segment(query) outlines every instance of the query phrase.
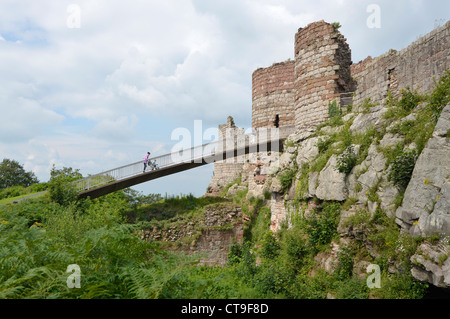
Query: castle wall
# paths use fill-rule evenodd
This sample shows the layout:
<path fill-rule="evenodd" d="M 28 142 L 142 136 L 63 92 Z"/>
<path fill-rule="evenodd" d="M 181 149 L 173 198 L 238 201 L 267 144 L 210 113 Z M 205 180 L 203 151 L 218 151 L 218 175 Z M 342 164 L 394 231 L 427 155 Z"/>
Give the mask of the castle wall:
<path fill-rule="evenodd" d="M 446 70 L 450 68 L 450 50 L 449 46 L 450 36 L 450 21 L 444 25 L 438 28 L 414 42 L 407 47 L 400 51 L 392 50 L 374 59 L 370 57 L 351 66 L 351 76 L 357 81 L 357 88 L 353 97 L 353 105 L 359 105 L 369 98 L 375 103 L 383 103 L 386 99 L 390 90 L 392 97 L 401 97 L 401 89 L 408 87 L 412 90 L 422 93 L 428 92 L 434 88 L 434 76 L 436 81 Z"/>
<path fill-rule="evenodd" d="M 295 60 L 276 63 L 269 67 L 256 69 L 252 75 L 252 127 L 256 129 L 260 128 L 281 127 L 294 124 L 297 130 L 314 128 L 328 119 L 328 104 L 334 100 L 342 102 L 342 93 L 354 92 L 351 103 L 355 106 L 360 105 L 369 97 L 374 104 L 384 103 L 390 91 L 393 98 L 401 96 L 401 90 L 407 87 L 422 93 L 431 91 L 434 86 L 434 81 L 439 79 L 450 66 L 449 36 L 450 22 L 422 37 L 401 51 L 392 50 L 376 58 L 369 57 L 353 65 L 351 59 L 351 51 L 343 35 L 332 25 L 323 21 L 318 21 L 299 29 L 295 36 Z M 208 189 L 209 193 L 217 192 L 238 177 L 243 172 L 243 163 L 255 158 L 256 154 L 247 158 L 235 159 L 215 163 L 215 173 Z M 227 130 L 236 136 L 240 131 L 230 119 L 227 124 L 219 126 L 220 133 Z"/>
<path fill-rule="evenodd" d="M 330 24 L 323 21 L 319 21 L 310 24 L 304 28 L 300 28 L 295 37 L 295 125 L 297 129 L 312 128 L 324 122 L 328 117 L 328 103 L 333 100 L 339 102 L 340 94 L 352 90 L 352 81 L 350 76 L 351 52 L 345 38 Z"/>
<path fill-rule="evenodd" d="M 295 61 L 287 61 L 285 62 L 277 63 L 267 68 L 260 68 L 253 72 L 252 77 L 252 128 L 270 127 L 274 127 L 276 118 L 278 114 L 278 126 L 294 125 L 294 100 L 295 96 L 294 89 L 294 69 Z"/>
<path fill-rule="evenodd" d="M 221 161 L 214 162 L 214 174 L 207 189 L 207 193 L 214 195 L 218 194 L 223 188 L 240 176 L 243 170 L 243 165 L 245 161 L 245 155 L 241 155 L 241 156 L 225 159 Z M 233 118 L 229 116 L 226 124 L 219 125 L 219 135 L 218 140 L 220 141 L 224 139 L 231 139 L 232 143 L 238 143 L 237 138 L 244 135 L 244 129 L 236 127 L 234 123 Z M 224 144 L 219 144 L 218 151 L 227 149 L 227 142 Z"/>

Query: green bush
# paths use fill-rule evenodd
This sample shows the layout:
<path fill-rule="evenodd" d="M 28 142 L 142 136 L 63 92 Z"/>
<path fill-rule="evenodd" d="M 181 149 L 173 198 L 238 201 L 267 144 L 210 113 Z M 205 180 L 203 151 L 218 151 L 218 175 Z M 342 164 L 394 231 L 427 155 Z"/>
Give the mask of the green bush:
<path fill-rule="evenodd" d="M 338 259 L 338 265 L 334 273 L 337 277 L 340 280 L 344 280 L 352 277 L 353 271 L 353 255 L 351 249 L 348 247 L 344 247 L 339 250 L 337 255 Z"/>
<path fill-rule="evenodd" d="M 280 246 L 275 237 L 271 231 L 268 231 L 265 235 L 263 239 L 262 247 L 261 252 L 261 257 L 269 259 L 272 259 L 276 257 L 280 254 Z"/>
<path fill-rule="evenodd" d="M 442 110 L 450 101 L 450 70 L 447 70 L 444 74 L 436 84 L 435 88 L 428 98 L 431 108 L 433 112 L 434 119 L 437 120 Z"/>
<path fill-rule="evenodd" d="M 57 169 L 54 164 L 50 173 L 51 177 L 48 183 L 48 188 L 51 200 L 63 206 L 68 206 L 75 202 L 78 198 L 78 193 L 74 186 L 70 183 L 74 181 L 82 178 L 82 175 L 80 174 L 78 169 L 73 169 L 69 167 L 64 167 L 61 169 Z"/>
<path fill-rule="evenodd" d="M 326 152 L 331 144 L 335 142 L 334 141 L 332 138 L 322 139 L 320 138 L 317 143 L 318 150 L 319 154 Z"/>
<path fill-rule="evenodd" d="M 356 164 L 358 159 L 354 152 L 353 146 L 349 146 L 337 159 L 337 167 L 336 165 L 337 170 L 341 173 L 349 174 L 353 168 Z"/>
<path fill-rule="evenodd" d="M 421 100 L 421 97 L 416 92 L 412 92 L 408 86 L 406 89 L 402 89 L 401 92 L 402 97 L 398 103 L 399 105 L 403 110 L 410 111 L 416 107 Z"/>
<path fill-rule="evenodd" d="M 287 230 L 283 237 L 283 251 L 285 259 L 288 265 L 297 273 L 304 264 L 305 264 L 305 260 L 309 252 L 308 244 L 306 239 L 302 235 L 299 231 L 294 228 Z"/>
<path fill-rule="evenodd" d="M 251 251 L 251 243 L 245 240 L 242 244 L 237 243 L 231 244 L 230 250 L 228 254 L 228 259 L 229 257 L 228 263 L 231 265 L 235 265 L 235 269 L 237 274 L 243 279 L 247 280 L 251 280 L 253 276 L 257 270 L 255 263 L 256 259 L 255 255 Z"/>
<path fill-rule="evenodd" d="M 339 116 L 342 114 L 340 106 L 337 104 L 336 100 L 334 100 L 328 104 L 328 115 L 331 120 L 333 118 Z"/>
<path fill-rule="evenodd" d="M 394 274 L 389 274 L 383 270 L 381 278 L 381 289 L 373 289 L 372 292 L 374 297 L 384 299 L 422 299 L 425 295 L 428 288 L 428 284 L 419 281 L 414 278 L 409 272 Z"/>
<path fill-rule="evenodd" d="M 281 184 L 283 192 L 287 192 L 289 188 L 292 184 L 294 177 L 295 179 L 296 171 L 292 169 L 287 169 L 282 173 L 278 175 L 279 180 Z"/>
<path fill-rule="evenodd" d="M 375 105 L 376 104 L 372 103 L 371 98 L 366 98 L 361 105 L 361 108 L 363 112 L 367 112 L 370 108 L 375 107 Z"/>
<path fill-rule="evenodd" d="M 284 294 L 290 285 L 292 277 L 292 272 L 287 268 L 283 262 L 278 259 L 275 261 L 261 265 L 260 268 L 253 281 L 258 291 L 265 297 L 271 297 L 277 294 Z"/>
<path fill-rule="evenodd" d="M 63 178 L 55 178 L 48 183 L 48 187 L 51 200 L 63 206 L 67 206 L 75 202 L 78 198 L 78 193 L 74 186 L 69 183 Z"/>
<path fill-rule="evenodd" d="M 395 158 L 392 163 L 390 172 L 388 176 L 389 180 L 393 182 L 397 186 L 401 189 L 406 189 L 407 186 L 411 178 L 412 173 L 418 156 L 417 150 L 413 149 L 411 150 L 400 150 L 399 154 Z"/>
<path fill-rule="evenodd" d="M 337 233 L 338 217 L 340 214 L 341 207 L 340 204 L 329 204 L 319 213 L 315 209 L 312 214 L 305 220 L 306 224 L 305 231 L 307 233 L 309 242 L 313 246 L 330 243 L 332 239 Z"/>
<path fill-rule="evenodd" d="M 343 281 L 339 281 L 335 282 L 336 296 L 337 299 L 369 299 L 369 290 L 366 281 L 364 280 L 353 277 Z"/>

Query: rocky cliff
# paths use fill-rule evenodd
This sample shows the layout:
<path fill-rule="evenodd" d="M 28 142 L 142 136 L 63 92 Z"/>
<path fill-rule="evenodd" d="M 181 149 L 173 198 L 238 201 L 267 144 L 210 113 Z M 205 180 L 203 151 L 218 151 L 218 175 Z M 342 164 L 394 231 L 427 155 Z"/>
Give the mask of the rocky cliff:
<path fill-rule="evenodd" d="M 332 241 L 328 252 L 322 252 L 316 256 L 317 265 L 331 272 L 336 265 L 337 251 L 344 246 L 355 245 L 364 247 L 354 262 L 355 268 L 383 260 L 390 272 L 402 272 L 405 268 L 395 256 L 406 253 L 412 266 L 411 272 L 414 277 L 439 287 L 450 288 L 449 236 L 450 230 L 450 104 L 440 105 L 436 113 L 436 102 L 430 98 L 434 93 L 424 96 L 405 88 L 398 99 L 390 98 L 382 104 L 373 104 L 368 98 L 363 104 L 348 107 L 316 129 L 302 130 L 292 135 L 285 141 L 284 152 L 259 154 L 262 168 L 250 161 L 246 162 L 240 181 L 228 188 L 228 194 L 231 198 L 237 190 L 248 189 L 247 198 L 262 198 L 271 210 L 271 230 L 275 233 L 283 227 L 290 227 L 296 220 L 320 214 L 323 205 L 327 203 L 339 203 L 341 207 L 337 229 L 340 237 Z M 450 94 L 448 84 L 442 84 L 446 98 Z M 392 242 L 387 239 L 386 232 L 392 232 Z M 449 72 L 440 82 L 449 81 Z"/>

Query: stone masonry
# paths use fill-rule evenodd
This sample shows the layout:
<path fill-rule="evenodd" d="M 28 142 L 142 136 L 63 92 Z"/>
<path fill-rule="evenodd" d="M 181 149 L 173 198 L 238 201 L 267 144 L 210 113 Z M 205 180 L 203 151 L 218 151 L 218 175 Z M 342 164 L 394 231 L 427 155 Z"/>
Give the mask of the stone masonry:
<path fill-rule="evenodd" d="M 242 171 L 245 160 L 245 154 L 239 157 L 226 159 L 214 163 L 214 174 L 207 190 L 207 194 L 212 195 L 217 195 L 222 188 L 226 186 L 234 180 L 239 177 Z M 218 141 L 228 138 L 234 143 L 237 143 L 236 137 L 244 135 L 244 129 L 235 126 L 233 118 L 229 116 L 226 124 L 219 125 L 219 134 Z M 217 150 L 226 149 L 226 141 L 224 145 L 219 145 Z"/>
<path fill-rule="evenodd" d="M 351 52 L 345 38 L 340 33 L 334 26 L 323 21 L 311 23 L 304 28 L 300 28 L 295 36 L 295 87 L 296 91 L 295 104 L 295 125 L 297 129 L 312 128 L 324 122 L 328 117 L 328 104 L 333 100 L 340 101 L 340 93 L 348 92 L 352 90 L 352 83 L 350 75 Z"/>
<path fill-rule="evenodd" d="M 295 61 L 285 61 L 287 62 L 277 63 L 267 68 L 260 68 L 255 71 L 252 76 L 252 128 L 285 126 L 294 124 L 294 100 L 295 96 L 294 89 L 294 71 Z"/>
<path fill-rule="evenodd" d="M 402 89 L 409 87 L 420 92 L 430 91 L 441 75 L 450 68 L 449 34 L 450 22 L 434 30 L 400 51 L 392 50 L 376 58 L 369 57 L 355 64 L 351 60 L 351 51 L 344 36 L 331 24 L 321 20 L 299 29 L 295 36 L 295 59 L 273 64 L 272 66 L 255 70 L 252 75 L 252 129 L 290 126 L 294 124 L 297 131 L 311 130 L 328 119 L 328 104 L 334 100 L 338 103 L 342 102 L 342 97 L 353 95 L 349 100 L 355 108 L 369 98 L 373 104 L 384 103 L 390 91 L 391 97 L 400 97 Z M 215 163 L 215 172 L 207 191 L 209 193 L 215 193 L 238 177 L 243 170 L 243 164 L 247 160 L 243 159 Z M 235 127 L 232 121 L 218 127 L 221 132 L 240 134 L 243 129 Z"/>
<path fill-rule="evenodd" d="M 407 87 L 414 91 L 424 93 L 432 90 L 434 86 L 434 82 L 450 68 L 450 21 L 444 25 L 432 31 L 414 42 L 407 47 L 399 51 L 392 50 L 374 59 L 369 57 L 358 63 L 351 66 L 351 74 L 357 83 L 357 88 L 353 97 L 353 104 L 358 105 L 370 98 L 371 102 L 378 103 L 383 103 L 388 96 L 389 91 L 392 97 L 396 98 L 401 96 L 401 90 Z"/>

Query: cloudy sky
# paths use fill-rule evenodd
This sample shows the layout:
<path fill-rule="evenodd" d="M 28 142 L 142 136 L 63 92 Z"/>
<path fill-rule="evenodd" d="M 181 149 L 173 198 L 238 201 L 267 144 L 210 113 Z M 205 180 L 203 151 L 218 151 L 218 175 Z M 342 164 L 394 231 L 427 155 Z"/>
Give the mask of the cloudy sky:
<path fill-rule="evenodd" d="M 178 141 L 172 139 L 172 132 L 180 126 L 192 130 L 195 120 L 202 120 L 203 130 L 225 123 L 228 115 L 233 116 L 238 126 L 248 128 L 251 124 L 251 75 L 254 70 L 294 57 L 294 36 L 298 28 L 319 20 L 342 23 L 341 31 L 347 39 L 352 51 L 352 59 L 355 63 L 370 55 L 375 57 L 391 49 L 401 49 L 449 19 L 450 4 L 449 0 L 370 0 L 305 1 L 299 0 L 270 1 L 266 0 L 128 0 L 59 0 L 0 0 L 0 157 L 18 160 L 26 169 L 34 171 L 40 181 L 48 181 L 51 166 L 78 168 L 84 176 L 140 160 L 148 150 L 154 155 L 167 154 Z M 213 164 L 134 187 L 146 193 L 203 195 L 213 173 Z"/>

